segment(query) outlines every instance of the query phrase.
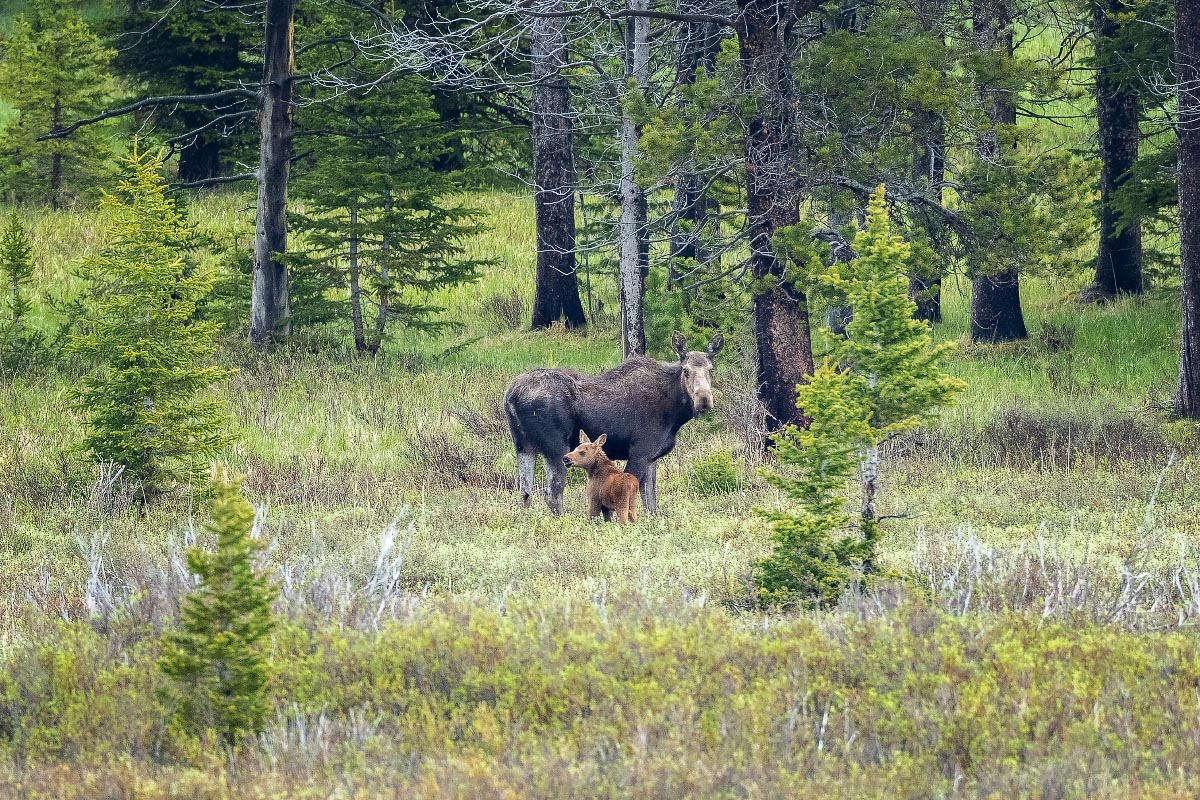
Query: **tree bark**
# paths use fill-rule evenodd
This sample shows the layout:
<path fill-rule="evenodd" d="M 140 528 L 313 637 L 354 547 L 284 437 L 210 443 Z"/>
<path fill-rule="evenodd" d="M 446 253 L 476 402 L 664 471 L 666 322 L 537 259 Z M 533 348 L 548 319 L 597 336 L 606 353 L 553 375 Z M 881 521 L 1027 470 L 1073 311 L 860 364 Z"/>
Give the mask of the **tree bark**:
<path fill-rule="evenodd" d="M 785 263 L 772 251 L 771 240 L 776 231 L 799 222 L 799 205 L 794 159 L 796 145 L 790 39 L 797 17 L 812 7 L 799 8 L 784 0 L 738 0 L 739 12 L 737 22 L 740 61 L 748 84 L 748 93 L 758 99 L 745 139 L 745 165 L 751 274 L 755 281 L 753 309 L 760 397 L 766 408 L 772 429 L 804 420 L 796 405 L 796 389 L 813 371 L 808 304 L 804 292 L 785 278 Z"/>
<path fill-rule="evenodd" d="M 533 328 L 546 328 L 563 318 L 568 328 L 586 326 L 586 318 L 579 295 L 575 253 L 576 237 L 574 202 L 574 167 L 569 86 L 561 71 L 566 55 L 566 17 L 540 17 L 533 20 L 532 63 L 534 83 L 531 99 L 533 162 L 537 259 L 532 324 Z"/>
<path fill-rule="evenodd" d="M 275 338 L 286 338 L 291 332 L 289 281 L 286 267 L 278 257 L 286 251 L 286 208 L 292 133 L 292 103 L 294 80 L 294 22 L 295 0 L 267 0 L 265 16 L 264 65 L 261 96 L 259 102 L 260 148 L 254 266 L 249 337 L 254 346 L 262 347 Z"/>
<path fill-rule="evenodd" d="M 621 126 L 621 169 L 619 181 L 620 212 L 618 237 L 622 348 L 623 359 L 635 354 L 644 355 L 646 347 L 644 321 L 645 274 L 648 267 L 648 246 L 642 246 L 648 239 L 645 195 L 635 180 L 634 169 L 639 147 L 640 126 L 623 110 Z M 649 49 L 649 19 L 644 16 L 630 16 L 626 22 L 626 55 L 625 74 L 627 91 L 643 91 L 648 81 Z M 634 11 L 647 11 L 649 0 L 628 0 L 628 7 Z"/>
<path fill-rule="evenodd" d="M 919 188 L 937 187 L 929 191 L 930 197 L 940 204 L 943 199 L 942 183 L 945 179 L 945 122 L 940 114 L 922 110 L 917 112 L 923 137 L 914 150 L 912 168 L 913 186 Z M 942 275 L 919 274 L 915 272 L 909 276 L 909 297 L 916 305 L 915 318 L 932 323 L 942 322 L 941 300 Z M 930 227 L 944 227 L 940 220 L 935 220 Z"/>
<path fill-rule="evenodd" d="M 1175 51 L 1177 91 L 1178 182 L 1180 225 L 1182 294 L 1182 343 L 1177 390 L 1174 401 L 1174 412 L 1181 417 L 1200 418 L 1200 0 L 1175 0 Z"/>
<path fill-rule="evenodd" d="M 1015 268 L 1006 268 L 987 274 L 978 275 L 973 278 L 970 314 L 970 333 L 973 341 L 991 343 L 1027 338 L 1019 291 L 1019 274 Z M 973 27 L 979 50 L 1011 61 L 1013 54 L 1012 12 L 1008 0 L 977 0 L 973 10 Z M 1002 126 L 1016 126 L 1016 101 L 1008 89 L 984 85 L 979 88 L 990 124 L 978 147 L 980 157 L 1000 164 L 1003 160 L 998 132 Z"/>
<path fill-rule="evenodd" d="M 359 247 L 359 240 L 357 228 L 358 216 L 356 203 L 352 203 L 349 210 L 349 224 L 351 231 L 348 247 L 349 302 L 350 300 L 353 336 L 357 352 L 362 353 L 368 350 L 365 334 L 362 310 L 361 286 L 358 251 Z"/>
<path fill-rule="evenodd" d="M 1094 7 L 1094 22 L 1098 65 L 1096 73 L 1096 95 L 1099 155 L 1101 162 L 1100 188 L 1101 192 L 1100 229 L 1094 283 L 1085 293 L 1085 299 L 1102 300 L 1121 294 L 1139 294 L 1143 293 L 1141 228 L 1139 222 L 1132 222 L 1119 231 L 1120 217 L 1113 205 L 1114 195 L 1125 183 L 1138 158 L 1140 98 L 1137 89 L 1122 78 L 1117 45 L 1112 41 L 1119 34 L 1119 26 L 1110 16 L 1123 10 L 1122 0 L 1097 0 Z"/>
<path fill-rule="evenodd" d="M 50 181 L 50 188 L 51 204 L 54 209 L 62 208 L 61 186 L 62 182 L 62 161 L 61 144 L 53 142 L 54 151 L 52 158 Z M 52 127 L 56 130 L 62 127 L 62 111 L 61 98 L 56 94 L 52 111 Z"/>

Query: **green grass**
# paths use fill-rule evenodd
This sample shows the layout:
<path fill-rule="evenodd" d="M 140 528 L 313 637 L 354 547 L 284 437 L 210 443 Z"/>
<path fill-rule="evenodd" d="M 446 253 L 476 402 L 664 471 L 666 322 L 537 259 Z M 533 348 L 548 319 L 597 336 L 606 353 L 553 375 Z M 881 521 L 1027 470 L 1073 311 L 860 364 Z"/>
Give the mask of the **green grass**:
<path fill-rule="evenodd" d="M 773 616 L 744 613 L 753 563 L 769 550 L 768 529 L 753 510 L 783 502 L 745 460 L 731 407 L 750 380 L 737 342 L 717 361 L 718 412 L 683 429 L 678 449 L 660 464 L 660 513 L 627 527 L 588 523 L 581 479 L 572 477 L 562 518 L 516 507 L 512 448 L 493 410 L 508 380 L 527 367 L 555 364 L 595 371 L 617 362 L 616 330 L 603 324 L 583 333 L 515 329 L 488 310 L 491 297 L 532 299 L 533 235 L 529 198 L 481 192 L 470 197 L 491 226 L 469 243 L 467 256 L 495 260 L 476 284 L 444 292 L 439 299 L 458 326 L 434 337 L 403 332 L 378 359 L 356 359 L 343 347 L 253 354 L 232 334 L 220 357 L 238 372 L 219 388 L 240 436 L 226 458 L 266 513 L 263 529 L 287 624 L 272 647 L 275 712 L 264 746 L 243 751 L 227 776 L 204 742 L 169 728 L 154 698 L 156 630 L 174 615 L 179 547 L 204 511 L 202 497 L 182 496 L 139 513 L 94 492 L 95 469 L 77 448 L 85 427 L 68 399 L 76 376 L 66 367 L 0 385 L 0 794 L 87 796 L 90 786 L 125 786 L 125 796 L 305 796 L 309 783 L 327 794 L 348 781 L 347 796 L 376 796 L 384 785 L 435 796 L 777 796 L 836 786 L 856 796 L 1021 795 L 1037 779 L 1069 796 L 1128 796 L 1132 782 L 1184 795 L 1197 779 L 1193 764 L 1168 742 L 1193 742 L 1196 717 L 1185 635 L 1148 632 L 1200 617 L 1173 581 L 1195 575 L 1196 431 L 1159 410 L 1174 381 L 1178 314 L 1171 292 L 1087 309 L 1072 302 L 1081 277 L 1041 277 L 1022 286 L 1031 340 L 989 349 L 965 342 L 966 297 L 948 285 L 938 338 L 960 340 L 949 366 L 970 388 L 935 427 L 891 446 L 884 463 L 882 562 L 901 582 L 828 613 Z M 38 302 L 74 287 L 73 265 L 103 243 L 94 212 L 23 212 L 34 231 Z M 250 212 L 246 194 L 211 193 L 189 209 L 199 227 L 222 243 L 247 242 Z M 737 453 L 738 490 L 710 491 L 694 476 L 717 452 Z M 383 531 L 396 521 L 397 589 L 373 595 Z M 1123 572 L 1146 578 L 1123 606 Z M 117 611 L 98 601 L 97 586 L 113 588 Z M 1020 681 L 1032 664 L 1044 670 L 1037 682 Z"/>

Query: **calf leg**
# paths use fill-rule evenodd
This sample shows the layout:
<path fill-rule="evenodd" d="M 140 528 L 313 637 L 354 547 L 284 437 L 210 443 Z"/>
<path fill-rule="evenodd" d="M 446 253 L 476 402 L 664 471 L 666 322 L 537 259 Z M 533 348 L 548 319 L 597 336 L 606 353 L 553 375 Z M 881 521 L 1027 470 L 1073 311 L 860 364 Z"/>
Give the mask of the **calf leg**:
<path fill-rule="evenodd" d="M 536 453 L 517 452 L 518 474 L 518 490 L 522 508 L 527 509 L 531 507 L 533 482 L 536 463 Z"/>
<path fill-rule="evenodd" d="M 563 511 L 563 495 L 566 483 L 567 470 L 562 461 L 562 454 L 555 458 L 543 455 L 543 464 L 546 470 L 548 481 L 545 497 L 548 507 L 554 515 L 561 515 Z"/>
<path fill-rule="evenodd" d="M 636 504 L 637 496 L 637 492 L 630 492 L 628 496 L 627 507 L 627 520 L 632 523 L 637 521 Z"/>

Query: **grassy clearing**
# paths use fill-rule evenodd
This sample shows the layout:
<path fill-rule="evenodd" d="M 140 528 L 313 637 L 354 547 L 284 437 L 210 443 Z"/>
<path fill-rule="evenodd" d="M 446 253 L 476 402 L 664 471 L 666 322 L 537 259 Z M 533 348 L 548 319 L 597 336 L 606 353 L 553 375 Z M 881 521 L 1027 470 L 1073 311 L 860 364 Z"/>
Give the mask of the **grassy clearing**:
<path fill-rule="evenodd" d="M 67 400 L 75 378 L 69 368 L 0 385 L 0 791 L 32 797 L 303 796 L 376 796 L 382 791 L 443 796 L 780 796 L 836 785 L 842 794 L 867 797 L 1024 795 L 1089 796 L 1191 796 L 1195 788 L 1196 705 L 1194 641 L 1155 629 L 1191 625 L 1200 614 L 1196 556 L 1196 430 L 1167 420 L 1160 406 L 1174 379 L 1178 318 L 1169 292 L 1096 309 L 1071 302 L 1078 280 L 1046 277 L 1024 285 L 1031 341 L 995 349 L 961 345 L 950 366 L 970 390 L 937 427 L 894 444 L 887 455 L 881 513 L 900 516 L 885 523 L 882 562 L 905 581 L 826 614 L 779 618 L 744 612 L 753 562 L 768 551 L 768 531 L 752 510 L 781 502 L 742 459 L 736 492 L 698 490 L 697 464 L 714 451 L 743 453 L 733 399 L 747 388 L 746 354 L 732 345 L 718 362 L 718 411 L 684 428 L 678 449 L 660 466 L 660 514 L 625 528 L 587 523 L 582 478 L 572 478 L 563 519 L 518 509 L 510 487 L 516 467 L 496 403 L 509 379 L 527 367 L 554 364 L 596 371 L 618 361 L 615 330 L 528 332 L 506 320 L 512 306 L 532 300 L 533 237 L 529 198 L 486 192 L 470 197 L 492 226 L 469 244 L 468 256 L 495 259 L 479 283 L 440 297 L 458 327 L 433 338 L 403 334 L 381 358 L 359 361 L 338 348 L 258 356 L 231 336 L 220 358 L 239 371 L 219 389 L 241 434 L 227 459 L 266 513 L 263 530 L 286 624 L 272 645 L 275 719 L 259 747 L 225 763 L 201 740 L 172 730 L 154 699 L 156 633 L 174 614 L 182 588 L 179 556 L 202 501 L 183 495 L 140 516 L 97 488 L 96 471 L 76 449 L 84 428 Z M 101 244 L 93 213 L 32 214 L 40 300 L 72 288 L 71 264 Z M 232 192 L 208 195 L 189 211 L 204 232 L 229 244 L 248 235 L 248 199 Z M 965 296 L 951 288 L 937 336 L 959 340 L 966 325 Z M 383 573 L 398 577 L 393 590 L 377 593 Z"/>

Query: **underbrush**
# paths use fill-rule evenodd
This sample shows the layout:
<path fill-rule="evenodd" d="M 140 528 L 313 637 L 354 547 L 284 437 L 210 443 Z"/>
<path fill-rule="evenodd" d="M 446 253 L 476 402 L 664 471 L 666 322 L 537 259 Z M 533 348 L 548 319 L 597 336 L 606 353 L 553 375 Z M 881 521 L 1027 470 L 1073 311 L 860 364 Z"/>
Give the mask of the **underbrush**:
<path fill-rule="evenodd" d="M 271 649 L 272 721 L 257 743 L 227 761 L 215 755 L 212 741 L 173 729 L 159 700 L 158 638 L 147 624 L 115 617 L 99 629 L 85 622 L 41 622 L 29 638 L 8 641 L 0 653 L 0 792 L 29 797 L 117 797 L 222 796 L 321 797 L 339 787 L 353 797 L 388 795 L 566 797 L 795 796 L 839 786 L 839 793 L 867 797 L 993 796 L 1180 796 L 1200 788 L 1200 727 L 1195 687 L 1200 678 L 1192 632 L 1138 633 L 1069 617 L 1046 619 L 1034 609 L 978 616 L 953 614 L 910 590 L 894 588 L 847 600 L 827 615 L 782 619 L 730 615 L 696 596 L 606 592 L 533 602 L 514 597 L 404 598 L 377 627 L 329 626 L 317 609 L 294 616 L 275 633 Z"/>

